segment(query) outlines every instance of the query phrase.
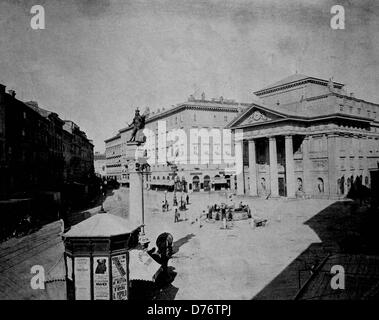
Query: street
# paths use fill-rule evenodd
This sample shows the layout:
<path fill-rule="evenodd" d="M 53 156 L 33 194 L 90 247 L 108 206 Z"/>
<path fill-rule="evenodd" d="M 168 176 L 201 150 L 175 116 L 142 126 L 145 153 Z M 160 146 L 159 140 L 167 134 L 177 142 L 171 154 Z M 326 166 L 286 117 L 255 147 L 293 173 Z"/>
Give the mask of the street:
<path fill-rule="evenodd" d="M 331 204 L 331 200 L 306 200 L 296 201 L 237 198 L 252 207 L 256 215 L 269 218 L 269 224 L 265 227 L 252 229 L 247 220 L 233 222 L 231 229 L 222 230 L 220 221 L 207 222 L 203 220 L 201 229 L 198 223 L 191 223 L 191 220 L 174 223 L 173 211 L 162 212 L 160 207 L 164 196 L 162 192 L 146 191 L 146 205 L 145 212 L 146 234 L 151 242 L 150 247 L 155 245 L 155 240 L 160 233 L 167 231 L 174 235 L 174 252 L 177 251 L 169 263 L 177 273 L 174 281 L 157 296 L 162 299 L 252 299 L 289 264 L 311 244 L 320 241 L 314 231 L 303 223 Z M 42 265 L 51 279 L 64 277 L 64 269 L 62 257 L 64 248 L 59 235 L 60 229 L 59 223 L 51 223 L 34 234 L 18 239 L 12 239 L 0 245 L 1 269 L 1 299 L 64 299 L 65 295 L 61 288 L 52 290 L 32 290 L 30 286 L 31 273 L 30 268 L 36 264 Z M 225 195 L 221 193 L 192 193 L 190 197 L 190 205 L 186 215 L 190 218 L 206 208 L 207 204 L 225 201 Z M 105 210 L 109 213 L 123 216 L 127 215 L 128 199 L 128 189 L 120 188 L 108 197 L 104 203 Z M 288 282 L 288 292 L 297 291 L 297 277 Z M 172 205 L 172 194 L 168 194 L 168 202 Z M 98 211 L 98 207 L 91 210 L 92 214 Z M 47 283 L 47 289 L 51 284 Z"/>

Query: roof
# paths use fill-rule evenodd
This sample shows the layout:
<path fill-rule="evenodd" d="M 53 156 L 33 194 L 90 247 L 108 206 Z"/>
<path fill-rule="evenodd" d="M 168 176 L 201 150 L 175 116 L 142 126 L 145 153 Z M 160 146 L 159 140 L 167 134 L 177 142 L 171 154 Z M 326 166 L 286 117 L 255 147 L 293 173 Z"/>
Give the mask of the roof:
<path fill-rule="evenodd" d="M 54 112 L 49 111 L 38 106 L 38 103 L 34 101 L 27 101 L 29 102 L 25 102 L 25 104 L 37 112 L 42 116 L 44 117 L 48 117 L 49 115 L 53 113 Z"/>
<path fill-rule="evenodd" d="M 294 74 L 290 76 L 289 76 L 278 81 L 274 83 L 259 90 L 259 91 L 274 87 L 280 86 L 284 84 L 285 84 L 302 80 L 309 78 L 310 77 L 302 74 Z"/>
<path fill-rule="evenodd" d="M 138 228 L 143 225 L 135 220 L 131 220 L 127 219 L 108 213 L 99 213 L 85 220 L 80 223 L 73 226 L 69 231 L 64 234 L 64 237 L 74 237 L 78 238 L 87 237 L 109 237 L 124 234 L 130 233 Z"/>
<path fill-rule="evenodd" d="M 269 89 L 278 87 L 306 80 L 309 81 L 313 80 L 314 81 L 320 81 L 326 83 L 330 80 L 323 79 L 314 77 L 312 77 L 302 74 L 296 74 L 298 73 L 291 75 L 280 80 L 257 91 L 253 92 L 256 94 Z M 334 86 L 340 87 L 345 86 L 341 83 L 333 81 Z"/>
<path fill-rule="evenodd" d="M 245 108 L 251 105 L 250 103 L 241 103 L 226 99 L 222 101 L 214 99 L 212 100 L 200 100 L 195 99 L 175 105 L 173 108 L 159 110 L 161 112 L 150 113 L 149 117 L 147 117 L 145 122 L 146 124 L 180 111 L 181 111 L 187 108 L 208 109 L 214 111 L 221 111 L 238 112 L 239 108 Z M 132 126 L 125 127 L 119 130 L 119 133 L 113 137 L 105 140 L 105 142 L 109 142 L 116 138 L 119 138 L 118 134 L 132 129 L 134 127 Z"/>

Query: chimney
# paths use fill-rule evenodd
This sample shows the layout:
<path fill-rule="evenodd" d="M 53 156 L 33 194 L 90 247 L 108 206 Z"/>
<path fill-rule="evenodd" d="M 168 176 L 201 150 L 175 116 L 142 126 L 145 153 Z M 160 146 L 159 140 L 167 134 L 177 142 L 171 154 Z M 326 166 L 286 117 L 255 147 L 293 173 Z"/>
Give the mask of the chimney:
<path fill-rule="evenodd" d="M 11 89 L 12 90 L 8 90 L 8 92 L 14 99 L 16 95 L 16 94 L 15 90 Z"/>

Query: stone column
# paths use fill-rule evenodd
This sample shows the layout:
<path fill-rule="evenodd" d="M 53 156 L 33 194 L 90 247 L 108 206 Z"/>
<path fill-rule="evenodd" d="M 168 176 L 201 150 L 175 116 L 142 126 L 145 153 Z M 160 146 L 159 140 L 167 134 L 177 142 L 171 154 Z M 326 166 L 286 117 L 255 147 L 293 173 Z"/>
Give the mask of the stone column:
<path fill-rule="evenodd" d="M 338 196 L 337 188 L 338 172 L 338 165 L 337 161 L 338 161 L 337 155 L 338 153 L 336 140 L 337 142 L 337 135 L 335 134 L 328 134 L 327 137 L 327 143 L 328 165 L 328 177 L 329 193 L 329 197 L 334 197 Z"/>
<path fill-rule="evenodd" d="M 239 140 L 241 141 L 236 141 L 235 150 L 236 169 L 237 183 L 237 194 L 239 195 L 243 195 L 244 193 L 244 179 L 243 152 L 243 140 Z"/>
<path fill-rule="evenodd" d="M 287 196 L 287 197 L 291 198 L 295 197 L 296 188 L 295 185 L 295 174 L 294 169 L 293 148 L 293 143 L 292 136 L 288 135 L 290 136 L 285 136 L 285 152 L 286 174 Z"/>
<path fill-rule="evenodd" d="M 143 199 L 142 194 L 143 190 L 142 179 L 142 174 L 136 170 L 136 163 L 130 163 L 129 166 L 130 170 L 129 171 L 130 190 L 129 201 L 129 218 L 133 220 L 133 221 L 137 221 L 142 223 L 142 217 Z"/>
<path fill-rule="evenodd" d="M 276 137 L 269 137 L 269 150 L 270 170 L 270 179 L 271 197 L 278 197 L 279 195 L 278 182 L 278 173 L 277 154 Z"/>
<path fill-rule="evenodd" d="M 359 136 L 354 136 L 353 139 L 353 146 L 354 164 L 354 181 L 360 174 L 360 169 L 359 162 L 360 158 L 359 145 Z"/>
<path fill-rule="evenodd" d="M 305 136 L 303 142 L 302 146 L 303 156 L 303 191 L 308 195 L 312 195 L 313 191 L 312 185 L 313 187 L 312 175 L 311 170 L 312 172 L 312 163 L 310 157 L 310 150 L 311 136 Z"/>
<path fill-rule="evenodd" d="M 249 151 L 249 175 L 250 195 L 253 196 L 257 196 L 257 176 L 256 155 L 256 150 L 255 141 L 253 140 L 249 140 L 249 147 L 248 145 Z"/>
<path fill-rule="evenodd" d="M 139 167 L 138 150 L 137 152 L 138 144 L 136 143 L 128 143 L 126 152 L 128 161 L 129 181 L 129 210 L 127 218 L 136 223 L 142 224 L 143 208 L 143 188 L 142 175 L 139 171 L 138 165 Z"/>
<path fill-rule="evenodd" d="M 367 136 L 365 136 L 361 139 L 363 139 L 362 144 L 363 144 L 362 148 L 363 156 L 363 178 L 362 185 L 365 185 L 365 179 L 366 175 L 368 177 L 370 176 L 368 168 L 368 156 L 370 151 L 369 144 L 369 140 Z"/>

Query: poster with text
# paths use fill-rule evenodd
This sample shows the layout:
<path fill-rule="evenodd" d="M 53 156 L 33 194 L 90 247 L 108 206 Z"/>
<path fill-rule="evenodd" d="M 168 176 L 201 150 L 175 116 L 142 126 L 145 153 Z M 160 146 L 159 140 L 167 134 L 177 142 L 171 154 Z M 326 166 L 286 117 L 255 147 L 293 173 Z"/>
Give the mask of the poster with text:
<path fill-rule="evenodd" d="M 90 283 L 90 257 L 75 257 L 74 263 L 75 283 L 75 294 L 76 300 L 91 300 Z"/>
<path fill-rule="evenodd" d="M 125 253 L 121 255 L 113 256 L 112 259 L 112 290 L 113 300 L 127 300 L 127 294 L 128 290 L 127 281 L 127 258 Z"/>
<path fill-rule="evenodd" d="M 93 257 L 93 276 L 94 296 L 94 300 L 110 300 L 109 275 L 109 263 L 108 257 Z"/>
<path fill-rule="evenodd" d="M 67 255 L 66 258 L 67 275 L 67 276 L 69 280 L 73 280 L 73 274 L 72 276 L 73 271 L 72 266 L 72 259 L 71 257 Z"/>

